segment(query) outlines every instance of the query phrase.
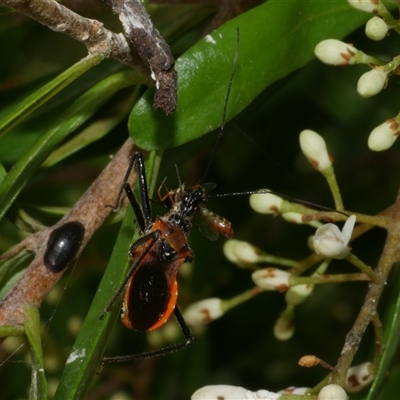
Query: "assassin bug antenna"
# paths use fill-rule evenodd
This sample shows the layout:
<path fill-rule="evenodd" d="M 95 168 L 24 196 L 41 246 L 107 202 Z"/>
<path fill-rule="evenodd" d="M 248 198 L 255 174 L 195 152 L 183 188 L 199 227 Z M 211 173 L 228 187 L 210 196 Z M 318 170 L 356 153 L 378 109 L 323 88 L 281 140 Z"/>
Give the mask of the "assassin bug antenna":
<path fill-rule="evenodd" d="M 222 117 L 222 121 L 219 133 L 215 144 L 212 151 L 208 164 L 202 177 L 199 183 L 203 183 L 211 167 L 212 162 L 214 159 L 221 140 L 223 135 L 225 124 L 226 126 L 226 117 L 229 99 L 237 64 L 239 52 L 240 37 L 239 28 L 237 28 L 236 33 L 236 49 L 233 62 L 233 66 L 225 98 Z"/>
<path fill-rule="evenodd" d="M 176 305 L 178 291 L 176 277 L 182 263 L 192 261 L 193 255 L 188 243 L 188 235 L 193 223 L 201 223 L 202 219 L 208 230 L 207 236 L 213 240 L 220 233 L 228 237 L 233 237 L 233 231 L 229 222 L 201 206 L 207 199 L 206 191 L 213 186 L 200 183 L 189 188 L 182 184 L 178 173 L 179 187 L 163 196 L 159 195 L 161 201 L 169 210 L 165 215 L 153 219 L 150 203 L 143 156 L 139 151 L 132 156 L 113 210 L 117 211 L 120 207 L 125 193 L 135 214 L 140 231 L 140 237 L 129 247 L 129 256 L 133 261 L 122 284 L 101 315 L 100 320 L 108 313 L 120 297 L 125 292 L 122 311 L 122 321 L 126 327 L 140 331 L 152 331 L 160 327 L 174 314 L 185 338 L 183 343 L 153 351 L 131 355 L 103 358 L 99 374 L 107 363 L 136 361 L 163 355 L 187 348 L 194 339 L 179 309 Z M 228 86 L 220 132 L 203 179 L 206 176 L 223 132 L 226 118 L 226 110 L 238 57 L 239 31 L 237 31 L 237 42 L 233 66 Z M 136 198 L 128 181 L 130 174 L 135 167 L 139 180 L 140 203 Z"/>

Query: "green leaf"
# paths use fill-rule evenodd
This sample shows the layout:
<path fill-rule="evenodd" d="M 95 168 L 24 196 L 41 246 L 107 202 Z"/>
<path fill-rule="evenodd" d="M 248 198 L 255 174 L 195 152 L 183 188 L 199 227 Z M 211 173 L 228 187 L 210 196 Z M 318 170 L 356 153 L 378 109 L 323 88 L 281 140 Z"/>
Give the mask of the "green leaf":
<path fill-rule="evenodd" d="M 50 154 L 69 134 L 73 132 L 93 115 L 104 103 L 109 98 L 116 92 L 121 89 L 142 81 L 139 74 L 133 71 L 125 71 L 113 75 L 105 79 L 86 92 L 86 93 L 73 103 L 33 145 L 30 149 L 14 166 L 4 179 L 0 186 L 0 218 L 1 218 L 33 174 Z"/>
<path fill-rule="evenodd" d="M 4 134 L 24 119 L 69 84 L 80 76 L 89 69 L 101 62 L 104 56 L 98 54 L 94 56 L 92 55 L 87 57 L 75 64 L 50 82 L 29 96 L 15 108 L 8 110 L 0 119 L 0 136 Z"/>
<path fill-rule="evenodd" d="M 314 58 L 314 48 L 319 41 L 329 38 L 342 38 L 368 19 L 369 15 L 357 11 L 349 6 L 346 0 L 340 0 L 332 2 L 313 1 L 270 0 L 264 4 L 230 21 L 195 45 L 176 61 L 176 67 L 178 74 L 178 106 L 175 114 L 167 116 L 153 110 L 152 105 L 154 89 L 148 90 L 132 111 L 129 122 L 130 134 L 139 147 L 150 150 L 167 148 L 180 145 L 196 138 L 220 126 L 222 121 L 222 112 L 233 63 L 236 43 L 236 29 L 240 30 L 239 57 L 227 111 L 227 120 L 231 119 L 247 106 L 265 88 L 303 66 Z"/>
<path fill-rule="evenodd" d="M 6 175 L 7 174 L 5 169 L 3 165 L 1 163 L 0 165 L 0 183 L 2 182 Z"/>
<path fill-rule="evenodd" d="M 54 165 L 92 143 L 99 140 L 106 135 L 127 116 L 133 105 L 133 99 L 138 99 L 134 92 L 129 98 L 125 98 L 118 100 L 102 113 L 102 115 L 86 127 L 77 135 L 54 151 L 50 156 L 43 164 L 43 169 Z"/>
<path fill-rule="evenodd" d="M 30 344 L 32 359 L 32 365 L 31 384 L 30 388 L 29 399 L 34 400 L 41 400 L 47 398 L 47 383 L 44 371 L 44 367 L 42 349 L 40 332 L 41 326 L 39 313 L 36 308 L 30 306 L 26 308 L 26 321 L 24 325 L 26 335 Z"/>

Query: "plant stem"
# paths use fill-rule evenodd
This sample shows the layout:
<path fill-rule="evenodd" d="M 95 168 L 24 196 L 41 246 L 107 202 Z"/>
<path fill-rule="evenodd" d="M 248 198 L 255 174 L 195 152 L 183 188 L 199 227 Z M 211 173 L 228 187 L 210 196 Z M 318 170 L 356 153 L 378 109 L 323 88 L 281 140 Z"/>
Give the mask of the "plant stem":
<path fill-rule="evenodd" d="M 362 338 L 370 322 L 374 319 L 377 314 L 377 307 L 389 274 L 394 263 L 398 261 L 400 257 L 398 244 L 400 241 L 400 195 L 397 196 L 396 202 L 392 209 L 388 230 L 388 234 L 381 258 L 375 272 L 377 276 L 377 282 L 371 282 L 363 305 L 350 332 L 346 336 L 345 343 L 335 369 L 330 376 L 330 383 L 334 383 L 343 387 L 345 383 L 347 372 L 357 351 Z"/>

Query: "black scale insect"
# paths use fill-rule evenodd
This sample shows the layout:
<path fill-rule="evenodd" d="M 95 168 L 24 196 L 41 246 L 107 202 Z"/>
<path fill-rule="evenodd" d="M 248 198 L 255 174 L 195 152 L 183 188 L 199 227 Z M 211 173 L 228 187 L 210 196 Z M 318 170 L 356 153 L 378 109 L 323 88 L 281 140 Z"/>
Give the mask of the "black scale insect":
<path fill-rule="evenodd" d="M 58 273 L 65 269 L 77 254 L 84 238 L 85 228 L 79 221 L 71 221 L 66 223 L 53 230 L 49 237 L 44 257 L 44 266 L 50 271 L 54 273 Z"/>

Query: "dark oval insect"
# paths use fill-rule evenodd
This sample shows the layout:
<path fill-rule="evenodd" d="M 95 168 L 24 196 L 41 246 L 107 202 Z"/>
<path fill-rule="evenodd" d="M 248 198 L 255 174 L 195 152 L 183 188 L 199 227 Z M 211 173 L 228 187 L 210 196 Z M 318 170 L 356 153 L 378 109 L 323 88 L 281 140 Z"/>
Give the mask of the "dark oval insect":
<path fill-rule="evenodd" d="M 57 273 L 65 269 L 74 258 L 78 252 L 84 236 L 85 230 L 84 226 L 79 221 L 72 221 L 64 224 L 54 230 L 50 235 L 47 245 L 46 251 L 44 255 L 44 264 L 46 268 L 52 272 Z"/>

